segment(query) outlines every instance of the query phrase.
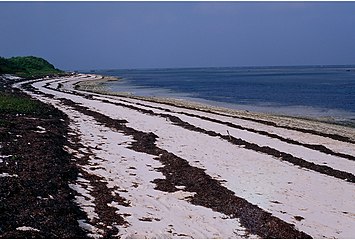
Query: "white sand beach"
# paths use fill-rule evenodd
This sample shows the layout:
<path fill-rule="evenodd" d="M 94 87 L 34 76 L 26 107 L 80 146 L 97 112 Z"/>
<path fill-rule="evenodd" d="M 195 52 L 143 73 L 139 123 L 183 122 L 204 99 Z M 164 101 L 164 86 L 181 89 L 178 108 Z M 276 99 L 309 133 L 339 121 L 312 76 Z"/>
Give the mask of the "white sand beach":
<path fill-rule="evenodd" d="M 88 91 L 80 90 L 74 86 L 83 80 L 86 84 L 100 80 L 102 76 L 78 74 L 74 76 L 55 79 L 30 80 L 15 85 L 39 100 L 51 104 L 69 116 L 71 132 L 68 138 L 70 142 L 66 150 L 73 155 L 73 159 L 80 167 L 80 177 L 69 186 L 77 192 L 76 201 L 88 217 L 79 221 L 92 237 L 104 237 L 108 230 L 117 229 L 115 237 L 124 238 L 265 238 L 270 237 L 355 238 L 355 128 L 307 120 L 224 109 L 171 100 L 147 99 L 126 95 L 110 95 Z M 258 220 L 262 214 L 272 217 L 272 219 L 262 217 L 264 223 Z M 201 175 L 193 179 L 195 172 Z M 224 195 L 231 199 L 222 199 Z"/>

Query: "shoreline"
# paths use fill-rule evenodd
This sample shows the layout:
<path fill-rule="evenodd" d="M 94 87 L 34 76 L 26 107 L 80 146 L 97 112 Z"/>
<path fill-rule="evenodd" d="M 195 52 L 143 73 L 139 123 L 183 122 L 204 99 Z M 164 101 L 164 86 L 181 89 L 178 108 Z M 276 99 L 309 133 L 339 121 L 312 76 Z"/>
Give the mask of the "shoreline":
<path fill-rule="evenodd" d="M 117 92 L 111 91 L 101 85 L 109 81 L 118 81 L 121 79 L 119 78 L 111 76 L 106 76 L 94 74 L 89 75 L 99 77 L 100 79 L 83 80 L 74 84 L 76 90 L 85 91 L 92 93 L 101 94 L 109 96 L 127 97 L 128 98 L 173 106 L 185 108 L 193 110 L 198 110 L 208 112 L 218 112 L 222 114 L 227 114 L 233 116 L 239 116 L 249 118 L 258 119 L 262 121 L 273 121 L 278 122 L 282 125 L 289 125 L 292 127 L 297 127 L 302 124 L 311 129 L 319 129 L 319 131 L 324 131 L 332 133 L 341 133 L 355 140 L 354 136 L 348 133 L 342 128 L 348 128 L 355 131 L 355 122 L 351 121 L 341 122 L 335 120 L 327 117 L 318 117 L 296 116 L 281 114 L 257 112 L 258 111 L 241 110 L 220 106 L 211 105 L 211 104 L 194 101 L 187 99 L 179 99 L 167 97 L 154 97 L 134 95 L 134 94 L 127 92 Z"/>
<path fill-rule="evenodd" d="M 256 105 L 245 105 L 232 103 L 213 101 L 201 98 L 178 97 L 152 96 L 145 96 L 137 95 L 131 92 L 112 91 L 103 86 L 106 82 L 113 81 L 120 81 L 120 77 L 91 74 L 92 75 L 96 75 L 102 78 L 98 80 L 81 81 L 78 85 L 78 89 L 89 92 L 115 96 L 130 97 L 130 98 L 143 100 L 160 103 L 173 104 L 177 104 L 180 106 L 190 106 L 196 109 L 209 109 L 215 111 L 220 111 L 233 114 L 249 113 L 253 115 L 270 117 L 274 116 L 278 117 L 295 119 L 318 122 L 354 128 L 355 128 L 355 113 L 344 110 L 336 109 L 330 109 L 302 106 L 261 107 Z M 290 112 L 294 109 L 296 112 L 299 108 L 301 112 L 300 114 L 293 114 Z M 321 115 L 323 111 L 333 112 L 333 114 Z M 281 108 L 285 110 L 278 110 Z"/>

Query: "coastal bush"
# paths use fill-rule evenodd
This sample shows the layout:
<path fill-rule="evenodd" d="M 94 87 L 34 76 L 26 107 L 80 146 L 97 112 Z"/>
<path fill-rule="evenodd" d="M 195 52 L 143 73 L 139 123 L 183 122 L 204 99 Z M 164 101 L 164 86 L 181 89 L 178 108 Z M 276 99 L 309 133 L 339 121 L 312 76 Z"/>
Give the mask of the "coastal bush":
<path fill-rule="evenodd" d="M 0 74 L 14 74 L 20 77 L 25 78 L 29 78 L 42 77 L 48 75 L 61 74 L 64 72 L 58 69 L 57 69 L 51 64 L 49 62 L 42 58 L 31 56 L 24 57 L 14 57 L 6 59 L 7 58 L 0 57 Z"/>

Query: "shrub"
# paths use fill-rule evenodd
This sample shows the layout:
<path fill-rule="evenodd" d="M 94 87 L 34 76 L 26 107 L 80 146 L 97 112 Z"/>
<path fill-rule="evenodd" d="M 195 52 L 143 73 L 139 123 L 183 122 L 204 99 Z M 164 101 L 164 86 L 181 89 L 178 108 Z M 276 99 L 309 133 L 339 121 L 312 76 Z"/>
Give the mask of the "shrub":
<path fill-rule="evenodd" d="M 49 62 L 42 58 L 31 56 L 25 57 L 14 57 L 6 59 L 7 58 L 0 57 L 0 74 L 14 74 L 20 77 L 26 78 L 41 77 L 48 75 L 60 74 L 64 72 L 58 69 L 57 69 L 51 64 Z"/>

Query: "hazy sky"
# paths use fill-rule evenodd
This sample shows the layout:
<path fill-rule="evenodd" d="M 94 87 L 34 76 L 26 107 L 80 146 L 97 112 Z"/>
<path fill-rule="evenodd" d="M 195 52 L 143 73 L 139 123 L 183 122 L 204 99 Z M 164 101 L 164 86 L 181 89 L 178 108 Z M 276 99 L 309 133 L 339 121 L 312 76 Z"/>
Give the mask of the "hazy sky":
<path fill-rule="evenodd" d="M 233 66 L 340 64 L 355 64 L 355 2 L 178 2 L 22 2 L 0 2 L 0 56 L 36 55 L 46 58 L 57 67 L 65 70 L 88 69 L 170 67 Z"/>

